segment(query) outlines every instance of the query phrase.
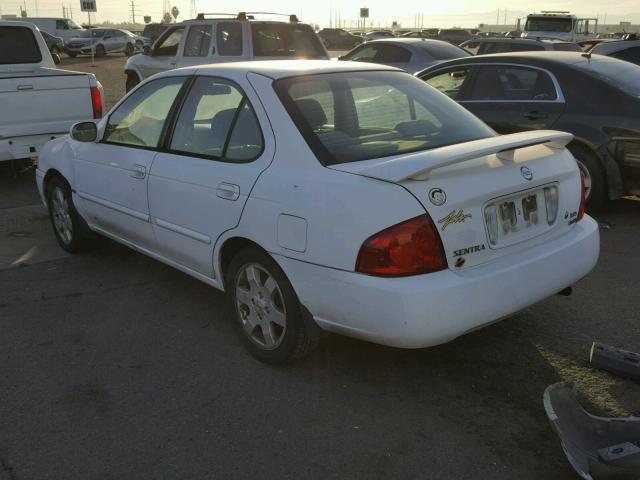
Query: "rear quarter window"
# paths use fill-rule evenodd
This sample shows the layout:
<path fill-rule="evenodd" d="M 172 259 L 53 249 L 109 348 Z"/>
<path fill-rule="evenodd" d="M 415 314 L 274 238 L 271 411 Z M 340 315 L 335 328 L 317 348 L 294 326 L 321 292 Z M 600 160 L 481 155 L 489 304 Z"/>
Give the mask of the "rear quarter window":
<path fill-rule="evenodd" d="M 42 61 L 42 56 L 36 39 L 31 29 L 23 27 L 12 27 L 0 27 L 0 64 L 19 64 L 38 63 Z"/>
<path fill-rule="evenodd" d="M 321 42 L 316 34 L 308 25 L 256 23 L 251 25 L 254 56 L 261 57 L 261 56 L 309 58 L 325 58 L 326 55 Z"/>

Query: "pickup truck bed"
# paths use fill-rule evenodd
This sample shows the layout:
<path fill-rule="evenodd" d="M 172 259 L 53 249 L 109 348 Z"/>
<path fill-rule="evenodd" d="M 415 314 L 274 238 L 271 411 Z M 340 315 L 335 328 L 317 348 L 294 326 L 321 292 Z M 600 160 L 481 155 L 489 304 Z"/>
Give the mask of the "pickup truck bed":
<path fill-rule="evenodd" d="M 31 28 L 38 45 L 42 47 L 40 53 L 42 60 L 38 63 L 28 63 L 0 64 L 0 161 L 32 157 L 37 156 L 42 145 L 53 138 L 67 134 L 71 125 L 77 122 L 89 120 L 101 115 L 102 91 L 94 75 L 55 68 L 45 44 L 35 26 L 21 22 L 19 27 L 14 26 L 17 22 L 0 22 L 0 31 L 9 24 L 13 31 L 19 28 Z"/>

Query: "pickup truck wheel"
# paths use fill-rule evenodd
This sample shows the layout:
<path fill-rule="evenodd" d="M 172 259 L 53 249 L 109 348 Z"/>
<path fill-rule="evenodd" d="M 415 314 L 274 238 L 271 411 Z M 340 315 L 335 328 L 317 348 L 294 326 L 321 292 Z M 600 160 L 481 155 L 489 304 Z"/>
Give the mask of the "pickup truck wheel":
<path fill-rule="evenodd" d="M 85 234 L 86 227 L 84 222 L 76 210 L 72 199 L 71 190 L 68 184 L 62 177 L 56 176 L 47 184 L 47 202 L 50 216 L 55 236 L 58 242 L 63 249 L 71 253 L 81 252 L 86 245 L 87 241 Z"/>
<path fill-rule="evenodd" d="M 98 57 L 102 57 L 106 56 L 106 51 L 103 45 L 99 45 L 96 47 L 95 54 Z"/>
<path fill-rule="evenodd" d="M 244 344 L 250 353 L 260 361 L 271 364 L 283 363 L 303 356 L 312 350 L 318 340 L 318 336 L 314 335 L 306 325 L 301 306 L 293 288 L 282 270 L 274 260 L 257 247 L 248 247 L 241 251 L 231 260 L 226 278 L 226 288 Z"/>
<path fill-rule="evenodd" d="M 128 57 L 132 56 L 134 53 L 134 48 L 132 44 L 128 43 L 125 49 L 125 55 Z"/>
<path fill-rule="evenodd" d="M 575 158 L 581 174 L 584 180 L 585 188 L 586 209 L 590 212 L 595 212 L 603 209 L 607 201 L 607 185 L 605 175 L 596 155 L 585 147 L 578 145 L 569 145 L 568 148 Z"/>
<path fill-rule="evenodd" d="M 126 93 L 127 93 L 140 83 L 140 80 L 136 73 L 128 73 L 127 76 L 125 87 Z"/>

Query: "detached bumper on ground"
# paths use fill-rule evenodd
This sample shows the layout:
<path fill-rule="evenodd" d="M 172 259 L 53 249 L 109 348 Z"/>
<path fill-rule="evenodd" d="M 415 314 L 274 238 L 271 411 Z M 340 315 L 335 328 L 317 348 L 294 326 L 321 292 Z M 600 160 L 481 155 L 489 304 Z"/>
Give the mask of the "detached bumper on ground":
<path fill-rule="evenodd" d="M 597 262 L 599 251 L 599 235 L 597 223 L 590 216 L 586 216 L 564 236 L 485 265 L 458 272 L 448 270 L 420 276 L 397 278 L 381 278 L 322 267 L 279 256 L 275 257 L 291 281 L 301 301 L 309 310 L 320 327 L 326 330 L 390 346 L 406 348 L 422 348 L 447 342 L 463 334 L 499 320 L 554 294 L 573 284 L 591 271 Z"/>

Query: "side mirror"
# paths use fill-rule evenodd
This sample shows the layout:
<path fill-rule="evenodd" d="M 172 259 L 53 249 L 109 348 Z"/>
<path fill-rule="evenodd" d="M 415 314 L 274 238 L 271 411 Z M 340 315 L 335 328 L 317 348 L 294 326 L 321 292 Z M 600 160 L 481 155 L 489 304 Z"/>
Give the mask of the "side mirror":
<path fill-rule="evenodd" d="M 71 127 L 70 136 L 75 140 L 81 142 L 95 142 L 97 138 L 97 126 L 95 122 L 81 122 L 75 124 Z"/>
<path fill-rule="evenodd" d="M 57 53 L 53 53 L 52 56 L 54 63 L 55 64 L 57 65 L 61 63 L 61 59 L 59 55 Z"/>
<path fill-rule="evenodd" d="M 146 55 L 151 55 L 152 51 L 150 46 L 148 45 L 144 45 L 143 48 L 143 54 Z"/>

